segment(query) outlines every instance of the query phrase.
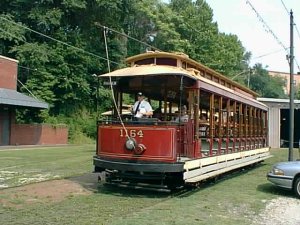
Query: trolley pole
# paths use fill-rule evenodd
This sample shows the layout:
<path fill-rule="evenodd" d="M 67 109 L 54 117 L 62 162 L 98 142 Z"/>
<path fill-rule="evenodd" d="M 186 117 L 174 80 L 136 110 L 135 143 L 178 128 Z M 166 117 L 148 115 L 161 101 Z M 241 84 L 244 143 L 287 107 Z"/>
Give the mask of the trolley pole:
<path fill-rule="evenodd" d="M 293 29 L 294 24 L 293 17 L 293 13 L 291 9 L 290 16 L 290 55 L 289 59 L 290 73 L 290 109 L 289 118 L 290 116 L 289 125 L 289 152 L 288 159 L 289 161 L 293 161 L 293 154 L 294 134 L 294 56 Z"/>
<path fill-rule="evenodd" d="M 99 77 L 95 74 L 93 74 L 92 77 L 96 79 L 97 79 L 96 95 L 96 118 L 98 122 L 99 119 L 99 101 L 100 95 L 99 91 L 100 83 Z"/>

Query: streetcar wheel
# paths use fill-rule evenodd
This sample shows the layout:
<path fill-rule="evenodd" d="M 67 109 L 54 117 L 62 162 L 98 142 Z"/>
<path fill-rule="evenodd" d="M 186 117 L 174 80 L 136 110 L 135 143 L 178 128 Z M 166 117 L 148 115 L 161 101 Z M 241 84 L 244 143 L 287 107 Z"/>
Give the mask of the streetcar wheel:
<path fill-rule="evenodd" d="M 294 191 L 295 193 L 298 198 L 300 198 L 300 177 L 298 177 L 294 183 L 294 187 L 293 185 Z"/>

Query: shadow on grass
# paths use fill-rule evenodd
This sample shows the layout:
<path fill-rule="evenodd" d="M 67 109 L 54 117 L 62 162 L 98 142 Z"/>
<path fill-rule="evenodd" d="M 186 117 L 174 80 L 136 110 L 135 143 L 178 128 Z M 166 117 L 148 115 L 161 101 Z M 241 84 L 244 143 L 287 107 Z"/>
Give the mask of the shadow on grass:
<path fill-rule="evenodd" d="M 98 193 L 111 195 L 129 197 L 142 198 L 146 197 L 151 198 L 164 198 L 172 196 L 172 193 L 163 193 L 155 191 L 142 190 L 138 190 L 126 188 L 117 187 L 112 185 L 107 184 L 104 182 L 99 182 L 98 179 L 99 174 L 95 173 L 87 173 L 81 176 L 71 177 L 67 179 L 69 180 L 76 183 L 77 183 L 86 189 L 97 194 Z"/>
<path fill-rule="evenodd" d="M 233 179 L 242 175 L 244 175 L 250 172 L 253 172 L 253 170 L 259 169 L 265 166 L 267 164 L 264 162 L 256 164 L 252 165 L 251 165 L 241 168 L 236 169 L 220 175 L 213 178 L 211 178 L 201 182 L 197 187 L 191 188 L 187 190 L 190 190 L 185 193 L 180 195 L 178 196 L 180 197 L 189 197 L 189 196 L 211 187 L 220 183 Z"/>
<path fill-rule="evenodd" d="M 278 196 L 281 196 L 295 198 L 294 193 L 292 190 L 290 190 L 278 187 L 270 183 L 265 183 L 257 186 L 257 190 L 261 192 Z"/>
<path fill-rule="evenodd" d="M 173 197 L 179 198 L 183 198 L 188 197 L 194 194 L 202 191 L 212 186 L 222 182 L 226 180 L 229 180 L 253 170 L 254 169 L 258 169 L 265 164 L 261 163 L 254 166 L 250 166 L 240 169 L 235 170 L 228 173 L 223 174 L 217 177 L 209 179 L 200 183 L 197 187 L 188 186 L 170 193 L 159 192 L 157 191 L 145 190 L 125 188 L 114 186 L 101 181 L 101 182 L 98 181 L 99 173 L 87 173 L 83 175 L 75 177 L 68 178 L 68 179 L 79 184 L 84 188 L 93 192 L 96 194 L 98 193 L 110 195 L 127 197 L 142 198 L 175 198 Z"/>
<path fill-rule="evenodd" d="M 87 173 L 82 175 L 74 177 L 70 177 L 67 179 L 73 182 L 77 183 L 83 187 L 84 188 L 90 191 L 95 192 L 97 191 L 98 185 L 98 174 L 92 173 Z"/>
<path fill-rule="evenodd" d="M 172 197 L 173 193 L 168 193 L 155 191 L 149 190 L 136 189 L 124 188 L 111 185 L 110 184 L 100 183 L 98 187 L 98 192 L 104 194 L 112 195 L 117 196 L 127 197 L 140 198 L 165 198 Z"/>

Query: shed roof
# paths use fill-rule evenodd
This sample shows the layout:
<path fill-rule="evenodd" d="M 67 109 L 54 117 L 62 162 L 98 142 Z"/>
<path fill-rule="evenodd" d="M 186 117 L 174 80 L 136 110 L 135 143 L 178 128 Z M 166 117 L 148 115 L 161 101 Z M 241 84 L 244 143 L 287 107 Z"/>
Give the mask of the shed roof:
<path fill-rule="evenodd" d="M 289 108 L 289 105 L 290 99 L 284 99 L 268 98 L 257 98 L 258 101 L 262 102 L 270 107 L 276 108 L 285 109 Z M 295 108 L 300 108 L 300 100 L 296 100 L 295 98 L 294 103 Z"/>
<path fill-rule="evenodd" d="M 291 101 L 288 99 L 284 99 L 268 98 L 256 98 L 260 101 L 265 102 L 269 102 L 284 103 L 288 103 Z M 300 100 L 296 100 L 295 98 L 294 103 L 299 104 L 300 102 Z"/>
<path fill-rule="evenodd" d="M 16 91 L 16 90 L 7 89 L 3 88 L 0 88 L 0 104 L 7 105 L 20 106 L 25 107 L 29 107 L 46 109 L 48 108 L 48 104 L 39 100 L 26 95 Z"/>

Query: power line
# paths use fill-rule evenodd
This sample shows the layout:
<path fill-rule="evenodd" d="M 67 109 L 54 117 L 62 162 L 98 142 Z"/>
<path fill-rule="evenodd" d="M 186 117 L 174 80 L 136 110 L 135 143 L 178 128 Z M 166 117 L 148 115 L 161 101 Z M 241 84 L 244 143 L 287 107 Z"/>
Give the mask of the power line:
<path fill-rule="evenodd" d="M 145 42 L 139 40 L 128 35 L 124 33 L 122 33 L 118 31 L 108 27 L 104 26 L 97 22 L 96 21 L 95 25 L 104 29 L 105 30 L 109 30 L 118 34 L 126 37 L 133 40 L 145 45 L 153 49 L 159 51 L 163 51 Z"/>
<path fill-rule="evenodd" d="M 265 31 L 270 33 L 280 46 L 289 54 L 288 49 L 279 39 L 268 25 L 261 16 L 251 3 L 249 0 L 246 0 L 246 2 L 251 8 L 255 13 L 259 20 L 263 25 L 265 29 Z M 281 1 L 281 2 L 283 5 L 289 16 L 289 11 L 288 11 L 286 6 L 282 0 Z M 296 59 L 294 57 L 294 59 L 299 70 L 300 70 L 300 67 Z M 296 30 L 298 30 L 297 28 Z M 299 36 L 300 38 L 300 35 Z"/>
<path fill-rule="evenodd" d="M 113 61 L 95 54 L 87 51 L 83 49 L 73 46 L 67 43 L 54 38 L 32 29 L 17 23 L 1 16 L 0 15 L 0 19 L 2 19 L 6 21 L 22 28 L 30 31 L 37 34 L 47 38 L 53 41 L 60 43 L 64 45 L 83 52 L 85 53 L 104 60 L 110 60 L 108 61 L 117 65 L 121 65 L 118 63 Z M 138 42 L 153 49 L 160 51 L 163 51 L 145 42 L 141 41 L 126 34 L 113 29 L 102 25 L 98 23 L 95 23 L 96 26 L 99 26 L 105 29 L 105 30 L 109 30 L 118 34 L 126 37 L 133 40 Z M 10 36 L 14 37 L 19 40 L 21 40 L 20 39 L 13 35 L 9 33 Z M 7 33 L 9 32 L 7 32 L 1 28 L 0 28 L 2 31 Z"/>
<path fill-rule="evenodd" d="M 290 14 L 289 11 L 286 6 L 284 2 L 282 1 L 284 0 L 281 0 L 281 2 L 286 11 L 288 15 Z"/>
<path fill-rule="evenodd" d="M 297 32 L 299 38 L 300 40 L 300 33 L 296 24 L 295 23 L 295 28 Z"/>
<path fill-rule="evenodd" d="M 266 32 L 268 32 L 272 35 L 279 45 L 285 49 L 287 51 L 288 49 L 279 39 L 268 25 L 257 11 L 254 7 L 249 0 L 246 0 L 246 2 L 251 8 L 255 13 L 259 20 L 263 25 L 266 30 Z"/>
<path fill-rule="evenodd" d="M 31 94 L 34 98 L 38 100 L 38 98 L 25 86 L 18 78 L 17 81 L 18 82 Z"/>
<path fill-rule="evenodd" d="M 22 28 L 30 31 L 37 34 L 47 38 L 53 41 L 55 41 L 59 43 L 72 48 L 80 51 L 95 57 L 105 60 L 108 60 L 105 58 L 100 56 L 93 53 L 87 51 L 78 47 L 73 46 L 67 43 L 54 38 L 37 31 L 36 31 L 32 29 L 17 23 L 1 16 L 0 15 L 0 19 L 6 20 L 6 21 Z M 110 62 L 115 64 L 118 65 L 120 64 L 116 62 L 110 60 Z"/>
<path fill-rule="evenodd" d="M 251 59 L 256 59 L 268 56 L 282 51 L 285 49 L 279 49 L 281 50 L 277 50 L 267 53 L 264 54 L 253 58 Z"/>
<path fill-rule="evenodd" d="M 281 0 L 281 2 L 284 8 L 288 15 L 289 17 L 290 15 L 290 13 L 285 4 L 283 0 Z M 295 26 L 296 31 L 299 38 L 300 40 L 300 32 L 299 31 L 296 23 L 292 24 Z M 298 68 L 299 71 L 300 69 L 300 67 L 296 59 L 294 59 Z"/>
<path fill-rule="evenodd" d="M 290 13 L 285 4 L 283 1 L 284 0 L 281 0 L 281 2 L 286 11 L 289 17 Z M 296 30 L 299 38 L 300 38 L 300 34 L 297 26 L 294 22 L 295 28 Z"/>
<path fill-rule="evenodd" d="M 18 67 L 29 70 L 34 71 L 38 71 L 36 68 L 34 69 L 27 67 L 19 65 L 18 66 Z"/>

